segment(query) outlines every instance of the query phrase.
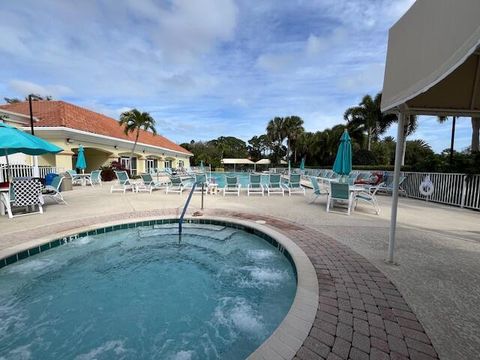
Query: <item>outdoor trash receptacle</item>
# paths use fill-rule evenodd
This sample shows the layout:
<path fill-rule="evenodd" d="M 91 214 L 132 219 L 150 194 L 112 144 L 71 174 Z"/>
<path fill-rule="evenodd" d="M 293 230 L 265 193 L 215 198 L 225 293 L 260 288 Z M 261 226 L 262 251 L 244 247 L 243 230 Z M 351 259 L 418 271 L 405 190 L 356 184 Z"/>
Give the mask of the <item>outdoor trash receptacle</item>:
<path fill-rule="evenodd" d="M 69 176 L 64 176 L 64 178 L 61 184 L 60 190 L 63 192 L 64 191 L 68 191 L 73 190 L 72 182 L 72 178 Z"/>
<path fill-rule="evenodd" d="M 52 182 L 55 177 L 59 175 L 58 174 L 52 173 L 48 173 L 45 177 L 45 185 L 51 185 Z"/>

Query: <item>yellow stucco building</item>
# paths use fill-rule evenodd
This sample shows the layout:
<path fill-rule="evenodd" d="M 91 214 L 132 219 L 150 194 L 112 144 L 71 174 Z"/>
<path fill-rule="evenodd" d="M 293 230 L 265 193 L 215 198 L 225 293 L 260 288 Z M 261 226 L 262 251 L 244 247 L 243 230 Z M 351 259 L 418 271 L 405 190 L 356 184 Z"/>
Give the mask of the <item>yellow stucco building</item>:
<path fill-rule="evenodd" d="M 32 106 L 34 121 L 34 131 L 36 135 L 62 148 L 63 152 L 53 155 L 44 155 L 38 157 L 39 166 L 48 166 L 55 167 L 59 172 L 74 168 L 79 145 L 83 145 L 87 166 L 87 172 L 109 165 L 113 161 L 120 161 L 126 168 L 130 168 L 130 157 L 134 142 L 134 134 L 125 135 L 117 120 L 84 108 L 62 101 L 33 101 Z M 153 170 L 161 170 L 167 167 L 172 168 L 189 168 L 190 152 L 161 135 L 156 135 L 142 130 L 134 154 L 132 164 L 132 173 L 137 174 Z M 0 105 L 0 116 L 4 122 L 17 127 L 23 127 L 27 132 L 30 128 L 29 107 L 28 101 L 10 104 Z M 32 161 L 29 156 L 18 155 L 13 159 L 15 163 L 23 162 L 30 165 Z"/>

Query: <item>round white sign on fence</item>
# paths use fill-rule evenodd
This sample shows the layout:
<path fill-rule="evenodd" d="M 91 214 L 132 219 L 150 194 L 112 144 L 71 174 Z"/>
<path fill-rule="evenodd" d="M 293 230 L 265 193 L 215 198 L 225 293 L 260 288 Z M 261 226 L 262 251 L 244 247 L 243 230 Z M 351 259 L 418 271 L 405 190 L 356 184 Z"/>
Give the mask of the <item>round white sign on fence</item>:
<path fill-rule="evenodd" d="M 429 196 L 433 194 L 434 190 L 434 186 L 428 175 L 427 175 L 422 182 L 419 187 L 419 190 L 421 194 L 425 196 Z"/>

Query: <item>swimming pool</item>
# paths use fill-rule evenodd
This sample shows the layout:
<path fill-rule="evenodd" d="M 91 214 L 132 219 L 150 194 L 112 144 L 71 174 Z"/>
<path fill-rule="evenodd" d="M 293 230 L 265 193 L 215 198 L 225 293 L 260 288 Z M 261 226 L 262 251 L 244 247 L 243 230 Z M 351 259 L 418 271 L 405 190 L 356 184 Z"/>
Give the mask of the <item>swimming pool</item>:
<path fill-rule="evenodd" d="M 182 243 L 178 243 L 178 229 L 174 223 L 139 227 L 83 237 L 60 247 L 34 256 L 0 269 L 0 357 L 11 358 L 135 359 L 140 358 L 185 359 L 243 359 L 260 345 L 282 321 L 291 306 L 296 290 L 295 269 L 285 255 L 270 243 L 251 233 L 223 225 L 185 224 Z"/>
<path fill-rule="evenodd" d="M 214 172 L 208 173 L 207 171 L 207 176 L 210 177 L 211 175 L 211 181 L 218 184 L 220 188 L 224 187 L 225 183 L 225 176 L 237 176 L 242 188 L 246 188 L 249 183 L 249 177 L 250 173 L 246 172 Z M 268 183 L 268 174 L 261 174 L 261 181 L 264 185 Z"/>

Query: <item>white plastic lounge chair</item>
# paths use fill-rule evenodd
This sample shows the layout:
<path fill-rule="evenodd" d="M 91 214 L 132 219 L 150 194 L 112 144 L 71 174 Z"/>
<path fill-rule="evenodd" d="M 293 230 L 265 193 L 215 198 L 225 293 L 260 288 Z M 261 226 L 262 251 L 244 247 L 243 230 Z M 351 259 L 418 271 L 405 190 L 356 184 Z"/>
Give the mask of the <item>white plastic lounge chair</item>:
<path fill-rule="evenodd" d="M 194 180 L 197 185 L 196 185 L 194 193 L 201 193 L 202 191 L 202 183 L 203 185 L 203 189 L 204 193 L 207 193 L 208 191 L 209 186 L 210 182 L 208 181 L 207 176 L 207 175 L 203 173 L 201 174 L 194 174 Z"/>
<path fill-rule="evenodd" d="M 101 174 L 102 170 L 95 170 L 91 172 L 90 177 L 90 182 L 93 187 L 93 185 L 97 185 L 104 186 L 102 185 Z"/>
<path fill-rule="evenodd" d="M 1 193 L 1 199 L 7 211 L 9 218 L 12 218 L 17 216 L 28 215 L 38 213 L 43 214 L 43 210 L 42 206 L 43 202 L 43 198 L 41 192 L 42 185 L 38 179 L 14 179 L 10 187 L 9 193 Z M 17 214 L 13 215 L 12 207 L 21 207 L 26 209 L 27 213 Z M 34 212 L 28 212 L 29 208 L 33 209 L 35 206 L 38 207 L 38 211 Z"/>
<path fill-rule="evenodd" d="M 331 203 L 333 207 L 334 201 L 346 202 L 348 203 L 347 214 L 350 216 L 353 202 L 353 192 L 350 192 L 349 185 L 348 183 L 344 183 L 330 182 L 330 190 L 327 201 L 327 206 L 326 211 L 329 212 Z"/>
<path fill-rule="evenodd" d="M 226 176 L 225 179 L 225 185 L 223 188 L 223 197 L 227 194 L 235 194 L 240 197 L 240 193 L 241 185 L 238 181 L 238 177 L 236 176 Z"/>
<path fill-rule="evenodd" d="M 170 182 L 166 187 L 166 194 L 170 193 L 170 192 L 182 194 L 183 190 L 184 190 L 185 186 L 180 176 L 171 176 L 170 178 Z"/>
<path fill-rule="evenodd" d="M 250 196 L 250 194 L 260 194 L 264 197 L 264 192 L 265 190 L 263 185 L 261 182 L 261 175 L 259 174 L 250 174 L 249 177 L 249 183 L 247 187 L 247 195 Z"/>
<path fill-rule="evenodd" d="M 371 194 L 366 188 L 365 191 L 356 192 L 355 195 L 354 202 L 355 200 L 355 208 L 357 205 L 359 200 L 367 203 L 373 206 L 377 215 L 379 215 L 380 211 L 375 195 Z"/>
<path fill-rule="evenodd" d="M 393 176 L 389 175 L 385 176 L 384 181 L 379 184 L 375 186 L 370 186 L 370 191 L 372 195 L 376 195 L 378 191 L 379 192 L 381 193 L 392 194 L 393 192 Z M 403 195 L 407 198 L 407 194 L 406 190 L 402 187 L 403 182 L 406 180 L 406 176 L 400 176 L 399 183 L 399 195 Z"/>
<path fill-rule="evenodd" d="M 66 170 L 66 173 L 70 176 L 72 180 L 72 184 L 75 185 L 82 185 L 83 181 L 82 177 L 74 170 Z"/>
<path fill-rule="evenodd" d="M 112 185 L 111 188 L 110 192 L 112 193 L 115 191 L 120 191 L 124 193 L 125 195 L 126 190 L 130 190 L 134 191 L 135 189 L 134 185 L 132 184 L 127 172 L 125 171 L 115 171 L 116 176 L 118 181 L 117 180 L 117 184 Z"/>
<path fill-rule="evenodd" d="M 280 194 L 284 196 L 285 189 L 282 184 L 281 181 L 281 175 L 279 174 L 270 174 L 269 177 L 268 183 L 266 186 L 267 191 L 267 195 L 270 196 L 270 194 Z"/>
<path fill-rule="evenodd" d="M 304 187 L 301 184 L 301 175 L 299 174 L 291 174 L 288 181 L 285 185 L 285 187 L 290 197 L 293 194 L 300 194 L 305 195 L 306 192 Z"/>
<path fill-rule="evenodd" d="M 62 194 L 60 191 L 61 185 L 64 178 L 63 176 L 57 176 L 55 177 L 54 177 L 50 185 L 45 186 L 42 191 L 42 195 L 45 200 L 50 199 L 51 199 L 60 204 L 62 203 L 67 205 L 67 203 L 64 199 Z"/>
<path fill-rule="evenodd" d="M 328 190 L 326 189 L 322 189 L 317 179 L 317 178 L 312 176 L 310 179 L 312 185 L 314 198 L 309 202 L 312 203 L 320 196 L 323 195 L 328 195 Z"/>

